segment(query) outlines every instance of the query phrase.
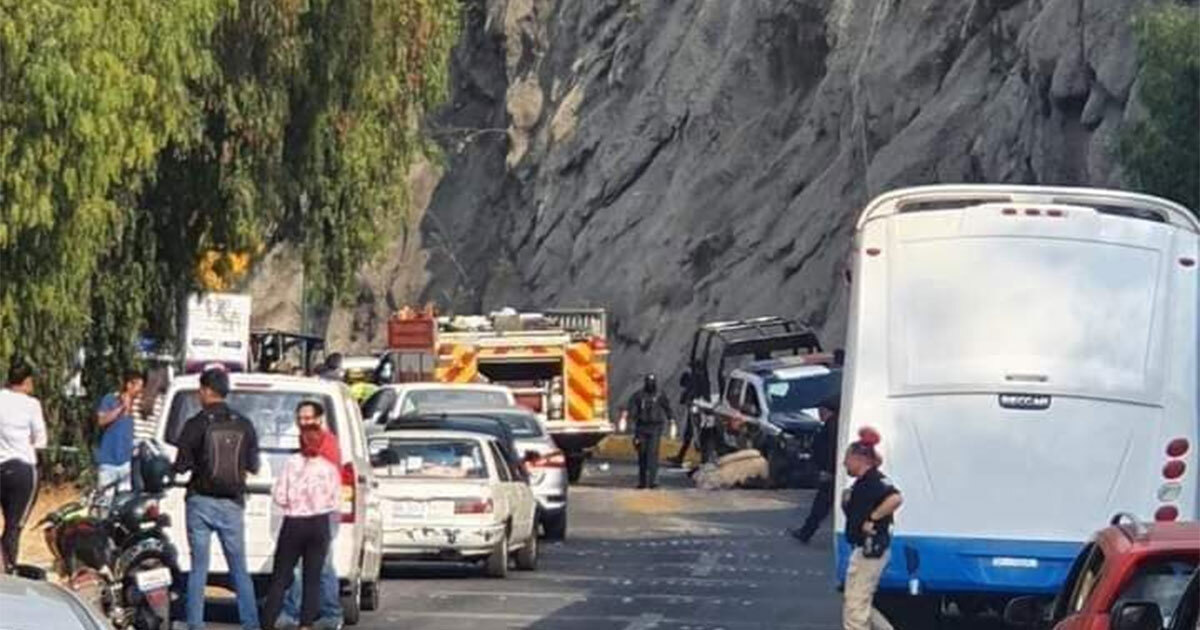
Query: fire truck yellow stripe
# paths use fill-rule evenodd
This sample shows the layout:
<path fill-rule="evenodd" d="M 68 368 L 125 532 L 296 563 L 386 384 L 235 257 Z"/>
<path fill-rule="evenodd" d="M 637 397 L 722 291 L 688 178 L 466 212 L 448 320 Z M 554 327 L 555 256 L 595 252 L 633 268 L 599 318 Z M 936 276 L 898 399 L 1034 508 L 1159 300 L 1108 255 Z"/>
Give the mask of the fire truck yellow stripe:
<path fill-rule="evenodd" d="M 594 362 L 594 351 L 587 342 L 572 344 L 567 350 L 565 359 L 567 411 L 569 420 L 590 421 L 596 417 L 595 405 L 597 401 L 603 397 L 604 389 L 596 377 Z"/>

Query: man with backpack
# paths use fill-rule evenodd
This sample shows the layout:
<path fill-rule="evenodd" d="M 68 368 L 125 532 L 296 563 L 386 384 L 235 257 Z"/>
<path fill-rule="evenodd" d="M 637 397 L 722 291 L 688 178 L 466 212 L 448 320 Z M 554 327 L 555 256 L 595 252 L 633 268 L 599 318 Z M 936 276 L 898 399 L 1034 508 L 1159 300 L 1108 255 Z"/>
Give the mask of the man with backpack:
<path fill-rule="evenodd" d="M 198 630 L 204 627 L 204 596 L 209 565 L 211 537 L 215 533 L 221 545 L 236 592 L 240 621 L 244 630 L 257 630 L 259 626 L 255 591 L 247 569 L 244 512 L 247 473 L 257 473 L 259 466 L 259 453 L 257 435 L 251 422 L 225 404 L 230 388 L 229 377 L 222 368 L 209 368 L 200 377 L 199 398 L 202 410 L 186 421 L 176 444 L 178 452 L 174 468 L 176 473 L 190 472 L 186 501 L 186 526 L 191 555 L 191 570 L 187 583 L 186 617 L 189 630 Z"/>

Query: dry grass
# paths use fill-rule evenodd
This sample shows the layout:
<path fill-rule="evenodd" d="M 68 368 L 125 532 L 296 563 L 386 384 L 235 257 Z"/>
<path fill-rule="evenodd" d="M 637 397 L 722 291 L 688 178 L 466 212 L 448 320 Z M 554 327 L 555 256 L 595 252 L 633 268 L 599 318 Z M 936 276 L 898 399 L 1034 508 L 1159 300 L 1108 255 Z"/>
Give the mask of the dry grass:
<path fill-rule="evenodd" d="M 40 488 L 37 501 L 27 521 L 21 537 L 19 554 L 21 563 L 34 565 L 50 569 L 53 563 L 53 556 L 46 546 L 42 531 L 37 525 L 43 516 L 66 503 L 77 499 L 81 493 L 72 483 L 54 486 L 44 486 Z"/>

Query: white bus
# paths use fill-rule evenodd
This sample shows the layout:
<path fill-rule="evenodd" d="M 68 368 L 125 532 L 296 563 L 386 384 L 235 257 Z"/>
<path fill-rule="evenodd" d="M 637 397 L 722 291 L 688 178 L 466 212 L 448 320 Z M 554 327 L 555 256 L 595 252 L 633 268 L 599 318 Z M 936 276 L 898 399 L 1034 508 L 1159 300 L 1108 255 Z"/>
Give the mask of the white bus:
<path fill-rule="evenodd" d="M 897 190 L 873 200 L 861 215 L 856 230 L 840 442 L 844 448 L 862 426 L 873 426 L 882 434 L 883 469 L 903 492 L 905 502 L 897 516 L 892 555 L 880 592 L 909 592 L 971 600 L 986 594 L 1052 593 L 1060 586 L 1080 545 L 1119 511 L 1159 520 L 1196 520 L 1200 499 L 1197 482 L 1198 374 L 1199 222 L 1186 208 L 1154 197 L 1107 190 L 958 184 Z M 835 521 L 838 580 L 843 581 L 849 552 L 840 510 Z M 851 481 L 839 470 L 838 497 Z"/>

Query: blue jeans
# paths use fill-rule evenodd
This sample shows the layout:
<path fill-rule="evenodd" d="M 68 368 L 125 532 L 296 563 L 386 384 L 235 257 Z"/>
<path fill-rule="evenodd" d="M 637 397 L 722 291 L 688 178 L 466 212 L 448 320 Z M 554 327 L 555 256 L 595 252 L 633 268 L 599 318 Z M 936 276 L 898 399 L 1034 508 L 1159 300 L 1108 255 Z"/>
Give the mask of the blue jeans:
<path fill-rule="evenodd" d="M 103 487 L 118 481 L 120 483 L 115 490 L 117 492 L 126 492 L 132 490 L 132 484 L 131 463 L 127 463 L 114 465 L 108 464 L 99 464 L 97 472 L 97 487 Z"/>
<path fill-rule="evenodd" d="M 343 612 L 340 602 L 339 583 L 338 578 L 333 562 L 333 551 L 341 516 L 340 512 L 336 511 L 330 515 L 330 549 L 326 556 L 326 561 L 321 573 L 321 602 L 319 618 L 323 620 L 342 620 Z M 283 610 L 283 614 L 292 620 L 298 620 L 300 616 L 300 601 L 302 580 L 298 566 L 292 583 L 285 595 Z"/>
<path fill-rule="evenodd" d="M 248 573 L 245 549 L 244 516 L 243 507 L 233 500 L 197 495 L 193 495 L 186 498 L 186 526 L 191 555 L 191 570 L 188 577 L 186 608 L 187 625 L 190 630 L 201 630 L 204 626 L 204 607 L 212 534 L 216 534 L 221 545 L 235 590 L 239 616 L 243 630 L 259 630 L 259 623 L 254 586 Z"/>

